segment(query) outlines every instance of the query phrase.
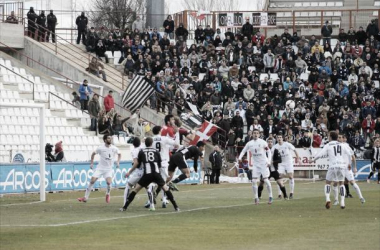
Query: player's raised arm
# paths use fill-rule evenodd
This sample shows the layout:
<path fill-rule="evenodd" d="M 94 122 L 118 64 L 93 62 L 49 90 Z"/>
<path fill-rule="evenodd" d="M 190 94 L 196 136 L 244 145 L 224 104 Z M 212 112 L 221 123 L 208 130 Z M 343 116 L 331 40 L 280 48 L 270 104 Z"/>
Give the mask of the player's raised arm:
<path fill-rule="evenodd" d="M 247 143 L 245 147 L 243 149 L 239 156 L 238 160 L 241 161 L 241 160 L 246 153 L 248 149 L 249 143 Z"/>
<path fill-rule="evenodd" d="M 317 153 L 318 154 L 313 157 L 315 158 L 311 160 L 310 163 L 313 163 L 317 161 L 315 160 L 317 160 L 323 156 L 324 154 L 328 153 L 328 145 L 327 145 L 325 146 L 324 146 L 322 150 Z"/>
<path fill-rule="evenodd" d="M 91 156 L 91 160 L 90 167 L 92 170 L 93 166 L 95 155 L 98 154 L 94 151 Z"/>
<path fill-rule="evenodd" d="M 119 168 L 120 166 L 121 157 L 121 153 L 119 151 L 118 154 L 118 158 L 116 163 L 116 167 Z"/>
<path fill-rule="evenodd" d="M 264 147 L 264 148 L 266 152 L 267 159 L 268 165 L 269 167 L 271 164 L 272 158 L 272 154 L 271 150 L 268 145 L 269 144 L 265 144 Z"/>

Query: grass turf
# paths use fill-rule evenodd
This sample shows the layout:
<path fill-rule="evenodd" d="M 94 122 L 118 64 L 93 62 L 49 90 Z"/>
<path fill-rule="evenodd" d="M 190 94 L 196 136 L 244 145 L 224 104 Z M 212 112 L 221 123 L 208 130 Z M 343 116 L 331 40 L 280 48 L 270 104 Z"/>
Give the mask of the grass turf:
<path fill-rule="evenodd" d="M 25 195 L 5 196 L 0 199 L 0 249 L 106 249 L 252 249 L 380 249 L 380 185 L 363 183 L 359 183 L 366 201 L 363 206 L 352 189 L 353 199 L 346 199 L 346 210 L 333 206 L 329 211 L 324 208 L 323 182 L 312 183 L 296 182 L 295 199 L 289 201 L 277 200 L 271 205 L 267 205 L 267 193 L 264 187 L 262 203 L 257 206 L 253 205 L 252 190 L 249 184 L 236 184 L 180 186 L 180 192 L 173 192 L 182 211 L 175 213 L 170 203 L 165 210 L 158 204 L 155 212 L 150 212 L 143 207 L 147 196 L 142 190 L 127 211 L 122 213 L 117 210 L 121 207 L 123 190 L 112 190 L 110 204 L 105 203 L 104 192 L 92 192 L 89 202 L 85 204 L 77 202 L 75 198 L 83 196 L 83 192 L 71 192 L 48 194 L 46 203 L 24 204 L 28 202 L 38 201 L 38 195 Z M 276 198 L 277 194 L 276 188 L 274 192 Z"/>

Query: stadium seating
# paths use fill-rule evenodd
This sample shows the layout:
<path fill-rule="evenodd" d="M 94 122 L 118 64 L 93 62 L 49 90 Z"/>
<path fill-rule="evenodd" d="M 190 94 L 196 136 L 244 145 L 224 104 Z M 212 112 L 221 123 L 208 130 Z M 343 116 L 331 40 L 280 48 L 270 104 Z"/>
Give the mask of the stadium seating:
<path fill-rule="evenodd" d="M 28 74 L 25 69 L 12 66 L 12 61 L 0 58 L 0 64 L 8 68 L 0 67 L 0 102 L 9 103 L 31 104 L 36 103 L 44 103 L 47 108 L 45 114 L 45 142 L 53 145 L 59 141 L 63 141 L 64 149 L 66 153 L 65 157 L 67 161 L 88 161 L 91 153 L 99 145 L 100 141 L 98 137 L 85 132 L 83 128 L 77 125 L 82 119 L 89 120 L 89 116 L 74 106 L 67 103 L 71 103 L 70 94 L 57 92 L 55 86 L 44 82 L 40 77 Z M 0 163 L 10 162 L 11 150 L 15 152 L 21 151 L 27 153 L 26 155 L 31 156 L 28 162 L 34 162 L 39 161 L 39 149 L 40 119 L 38 108 L 18 107 L 0 107 Z M 119 140 L 118 144 L 123 146 L 127 143 L 123 140 Z M 56 94 L 58 96 L 50 95 L 49 97 L 49 92 Z"/>

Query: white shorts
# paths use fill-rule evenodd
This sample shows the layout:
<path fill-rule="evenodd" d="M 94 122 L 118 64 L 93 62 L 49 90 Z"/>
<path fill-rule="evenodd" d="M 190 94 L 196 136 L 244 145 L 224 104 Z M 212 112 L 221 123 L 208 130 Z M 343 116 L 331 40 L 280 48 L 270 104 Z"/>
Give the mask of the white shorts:
<path fill-rule="evenodd" d="M 136 185 L 143 175 L 144 174 L 144 170 L 142 169 L 136 169 L 129 178 L 128 181 L 129 184 L 133 186 Z"/>
<path fill-rule="evenodd" d="M 167 161 L 161 163 L 160 174 L 164 181 L 166 182 L 167 179 L 169 175 L 168 174 L 168 165 L 169 165 Z"/>
<path fill-rule="evenodd" d="M 294 168 L 293 164 L 289 163 L 287 164 L 279 164 L 278 166 L 278 170 L 279 174 L 294 173 Z"/>
<path fill-rule="evenodd" d="M 92 177 L 99 178 L 103 177 L 105 179 L 109 177 L 112 178 L 113 174 L 113 170 L 108 170 L 96 169 L 93 174 Z"/>
<path fill-rule="evenodd" d="M 328 181 L 336 181 L 334 182 L 341 181 L 339 182 L 344 181 L 345 177 L 345 168 L 343 167 L 331 167 L 327 170 L 326 179 Z"/>
<path fill-rule="evenodd" d="M 345 178 L 349 181 L 354 181 L 355 179 L 354 174 L 352 170 L 348 170 L 348 167 L 345 171 Z"/>
<path fill-rule="evenodd" d="M 268 178 L 270 176 L 270 172 L 268 167 L 253 167 L 252 172 L 252 178 L 256 179 L 260 179 L 260 176 L 262 176 L 262 178 Z"/>

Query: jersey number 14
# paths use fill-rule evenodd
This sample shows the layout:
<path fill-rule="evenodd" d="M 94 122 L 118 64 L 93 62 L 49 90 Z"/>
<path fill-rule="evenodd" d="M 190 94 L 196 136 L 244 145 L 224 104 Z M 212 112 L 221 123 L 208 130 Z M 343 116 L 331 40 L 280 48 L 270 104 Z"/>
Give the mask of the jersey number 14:
<path fill-rule="evenodd" d="M 339 145 L 335 146 L 334 145 L 334 150 L 335 156 L 339 155 L 337 154 L 342 155 L 341 146 Z"/>

